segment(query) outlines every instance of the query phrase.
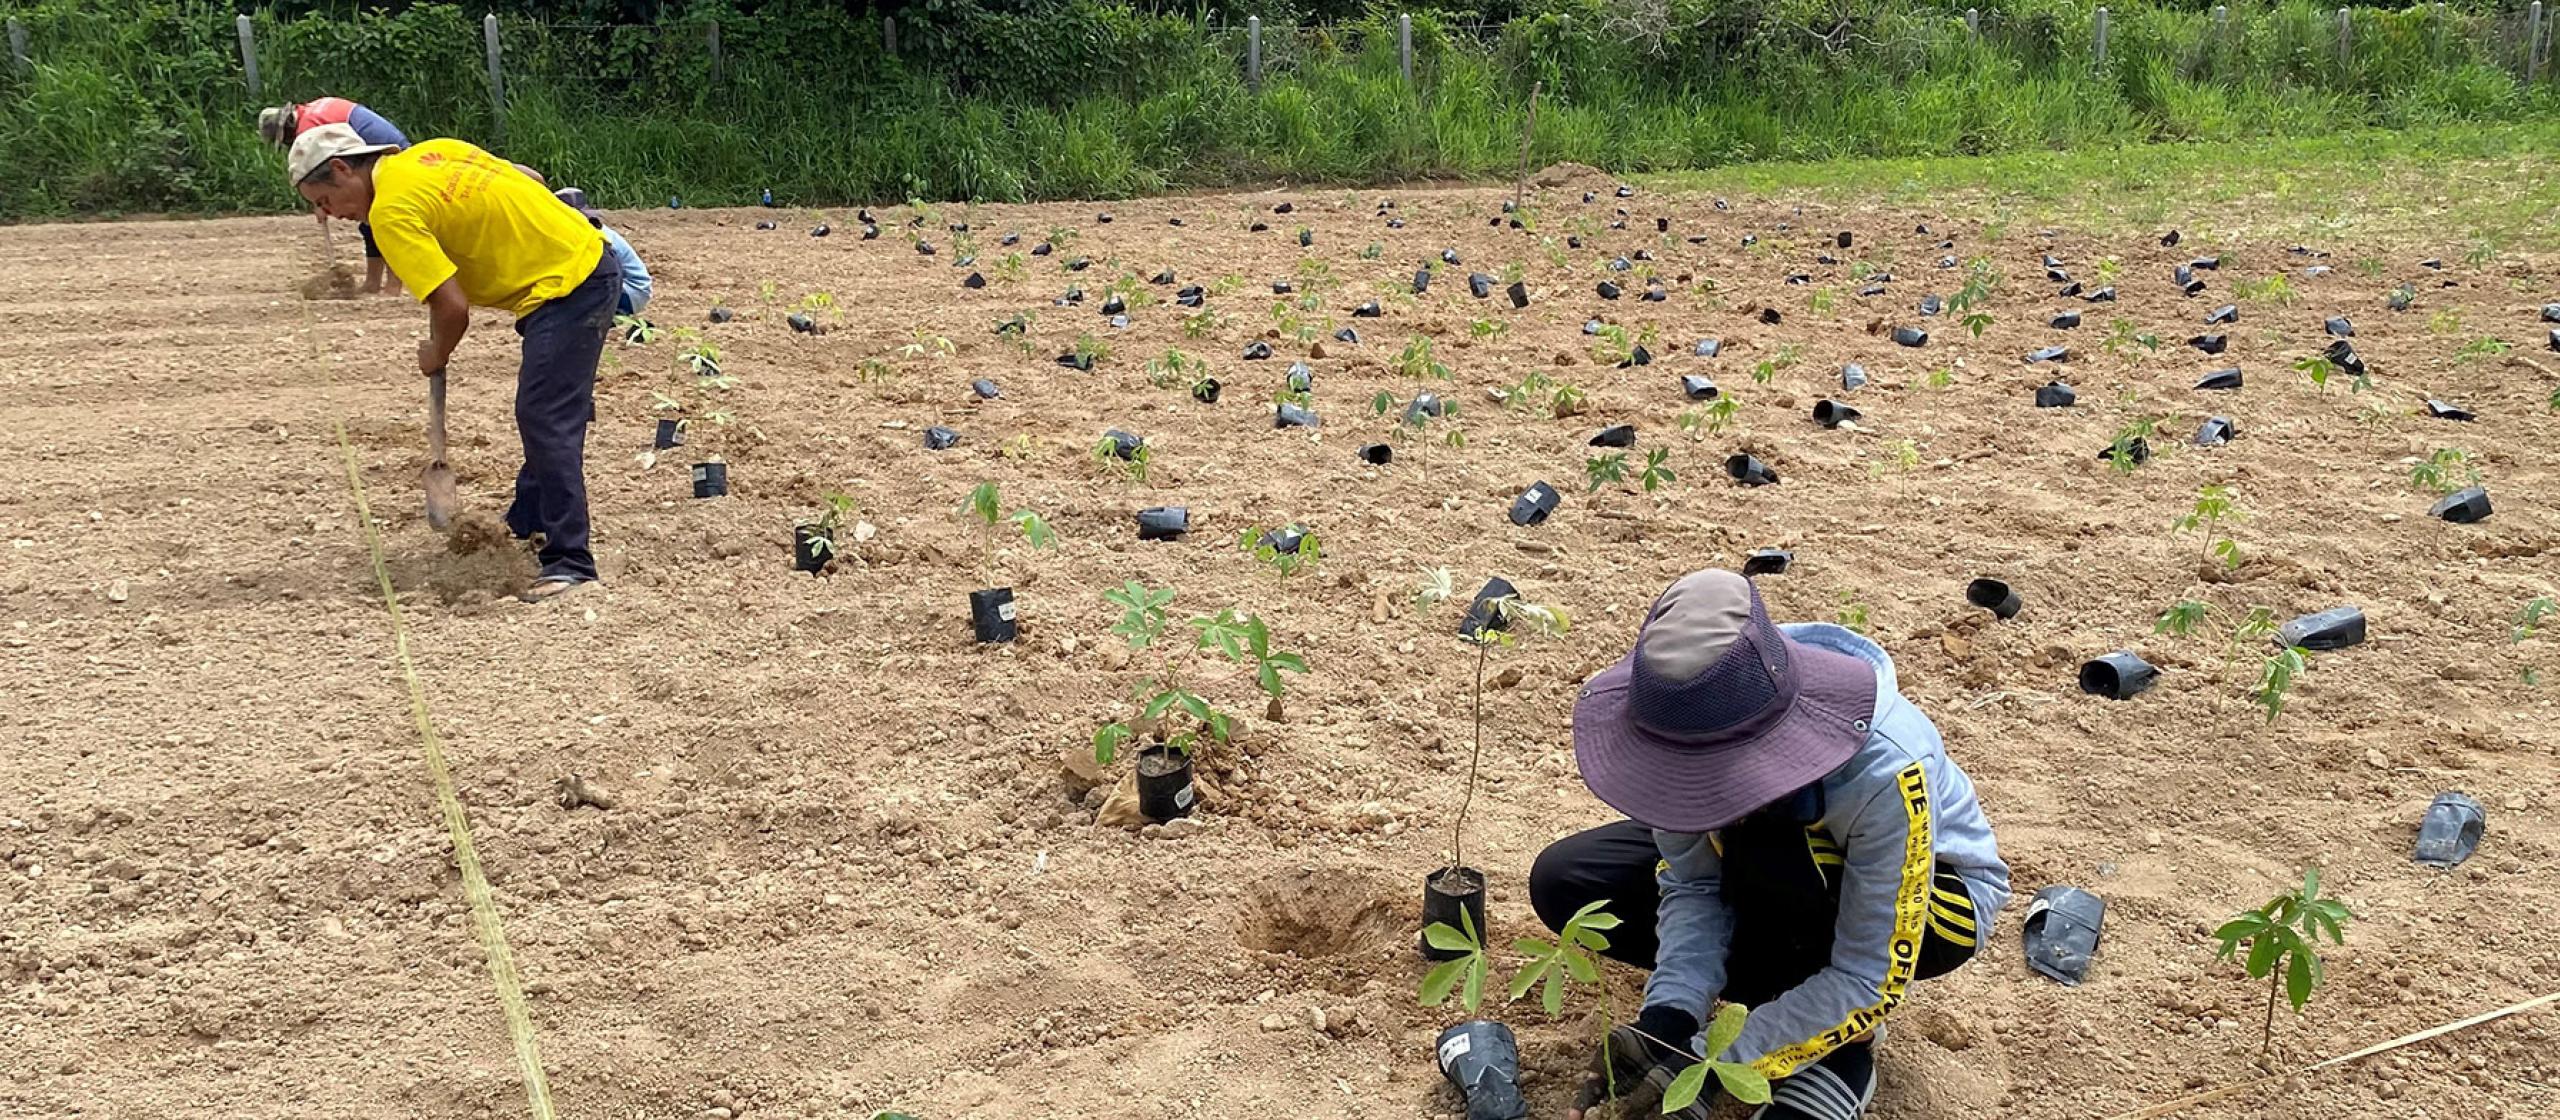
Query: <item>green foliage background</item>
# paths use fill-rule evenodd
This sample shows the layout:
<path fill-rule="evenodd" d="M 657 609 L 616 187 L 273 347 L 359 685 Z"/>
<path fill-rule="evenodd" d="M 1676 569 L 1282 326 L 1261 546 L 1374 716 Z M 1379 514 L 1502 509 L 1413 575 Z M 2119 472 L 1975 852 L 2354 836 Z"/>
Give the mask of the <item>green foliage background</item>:
<path fill-rule="evenodd" d="M 1408 90 L 1398 71 L 1393 13 L 1318 1 L 1267 6 L 1264 87 L 1245 83 L 1243 10 L 1231 5 L 1172 13 L 1106 0 L 931 0 L 899 10 L 899 56 L 884 51 L 881 10 L 798 1 L 748 6 L 590 1 L 501 7 L 509 107 L 501 123 L 486 89 L 478 11 L 432 2 L 392 8 L 272 7 L 253 11 L 268 101 L 338 94 L 372 105 L 417 138 L 448 134 L 492 146 L 614 206 L 747 203 L 765 186 L 787 203 L 814 205 L 924 198 L 1009 200 L 1102 197 L 1274 178 L 1355 182 L 1511 172 L 1530 85 L 1545 83 L 1534 163 L 1571 159 L 1618 171 L 1666 170 L 1766 159 L 1973 154 L 2174 139 L 2318 136 L 2348 128 L 2550 116 L 2552 93 L 2524 82 L 2522 15 L 2477 7 L 2356 8 L 2349 59 L 2339 61 L 2334 8 L 2305 0 L 2232 7 L 2230 34 L 2217 39 L 2207 5 L 2113 4 L 2108 64 L 2093 64 L 2091 3 L 2019 0 L 1966 32 L 1961 9 L 1899 0 L 1527 0 L 1486 10 L 1413 9 L 1417 83 Z M 0 73 L 0 219 L 132 211 L 257 211 L 290 208 L 277 156 L 256 141 L 229 9 L 165 0 L 48 0 L 2 13 L 27 25 L 33 71 Z M 706 39 L 716 21 L 725 55 L 716 72 Z"/>

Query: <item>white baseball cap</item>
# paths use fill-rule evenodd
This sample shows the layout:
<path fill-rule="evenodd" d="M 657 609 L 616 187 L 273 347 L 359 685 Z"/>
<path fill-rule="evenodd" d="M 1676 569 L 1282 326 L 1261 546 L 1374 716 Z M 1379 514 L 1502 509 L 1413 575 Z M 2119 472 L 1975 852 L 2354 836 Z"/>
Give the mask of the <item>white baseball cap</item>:
<path fill-rule="evenodd" d="M 293 141 L 288 158 L 289 184 L 298 187 L 331 161 L 398 151 L 398 145 L 367 143 L 352 126 L 343 123 L 318 126 L 303 132 Z"/>

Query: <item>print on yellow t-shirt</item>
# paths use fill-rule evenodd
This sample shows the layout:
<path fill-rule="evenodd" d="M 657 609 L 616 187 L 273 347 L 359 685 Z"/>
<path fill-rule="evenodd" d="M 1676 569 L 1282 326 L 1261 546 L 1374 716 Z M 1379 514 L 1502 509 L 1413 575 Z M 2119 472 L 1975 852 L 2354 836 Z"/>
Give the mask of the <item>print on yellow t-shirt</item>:
<path fill-rule="evenodd" d="M 369 222 L 387 265 L 420 301 L 448 279 L 456 279 L 471 304 L 508 310 L 520 318 L 572 290 L 596 270 L 604 252 L 602 235 L 585 217 L 505 161 L 463 141 L 436 138 L 382 158 L 375 164 Z"/>

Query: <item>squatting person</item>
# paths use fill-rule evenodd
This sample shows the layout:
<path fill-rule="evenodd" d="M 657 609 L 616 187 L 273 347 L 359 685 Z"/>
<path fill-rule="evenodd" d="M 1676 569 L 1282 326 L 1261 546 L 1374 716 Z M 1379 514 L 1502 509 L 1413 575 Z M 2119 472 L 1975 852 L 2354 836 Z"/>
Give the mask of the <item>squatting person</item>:
<path fill-rule="evenodd" d="M 288 163 L 289 181 L 321 213 L 370 221 L 388 266 L 428 309 L 430 335 L 418 347 L 418 368 L 427 375 L 443 369 L 468 329 L 473 305 L 511 311 L 523 343 L 514 411 L 525 458 L 505 522 L 519 539 L 541 534 L 539 577 L 524 597 L 545 600 L 598 578 L 589 540 L 589 510 L 583 470 L 585 432 L 592 419 L 596 370 L 622 285 L 621 269 L 595 224 L 510 163 L 461 140 L 434 139 L 403 149 L 367 142 L 348 125 L 325 125 L 305 132 L 294 142 Z"/>
<path fill-rule="evenodd" d="M 1721 1060 L 1750 1063 L 1773 1083 L 1772 1101 L 1753 1115 L 1770 1120 L 1856 1120 L 1874 1100 L 1876 1035 L 1910 983 L 1946 974 L 1973 957 L 2010 892 L 2008 874 L 1970 780 L 1950 758 L 1932 721 L 1898 693 L 1893 665 L 1877 644 L 1833 624 L 1773 625 L 1754 585 L 1732 572 L 1704 571 L 1680 578 L 1651 607 L 1632 653 L 1589 681 L 1578 696 L 1571 735 L 1583 780 L 1598 798 L 1631 819 L 1561 839 L 1538 856 L 1529 884 L 1534 909 L 1553 928 L 1596 899 L 1624 920 L 1607 954 L 1652 973 L 1637 1021 L 1614 1031 L 1568 1117 L 1578 1120 L 1608 1089 L 1657 1092 L 1693 1061 L 1703 1023 L 1719 999 L 1749 1006 L 1746 1028 Z M 1680 1116 L 1704 1118 L 1707 1097 Z"/>
<path fill-rule="evenodd" d="M 349 125 L 366 143 L 404 149 L 410 142 L 400 129 L 378 113 L 350 99 L 326 96 L 306 103 L 279 106 L 263 109 L 258 118 L 258 132 L 267 142 L 278 147 L 289 147 L 302 132 L 328 124 Z M 386 268 L 369 223 L 359 221 L 358 228 L 367 261 L 367 275 L 363 291 L 369 294 L 383 292 Z M 315 215 L 324 226 L 330 217 L 324 213 Z"/>

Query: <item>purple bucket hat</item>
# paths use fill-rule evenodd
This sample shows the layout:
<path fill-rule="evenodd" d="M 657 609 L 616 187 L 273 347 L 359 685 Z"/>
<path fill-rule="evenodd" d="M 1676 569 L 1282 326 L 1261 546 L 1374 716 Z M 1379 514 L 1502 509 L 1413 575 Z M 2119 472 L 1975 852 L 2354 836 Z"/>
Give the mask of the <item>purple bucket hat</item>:
<path fill-rule="evenodd" d="M 1754 584 L 1736 573 L 1704 570 L 1679 579 L 1653 603 L 1633 651 L 1584 685 L 1573 713 L 1573 742 L 1581 775 L 1596 797 L 1639 823 L 1670 832 L 1704 832 L 1723 828 L 1823 777 L 1847 761 L 1867 739 L 1877 693 L 1876 671 L 1864 659 L 1787 639 L 1770 620 Z"/>

